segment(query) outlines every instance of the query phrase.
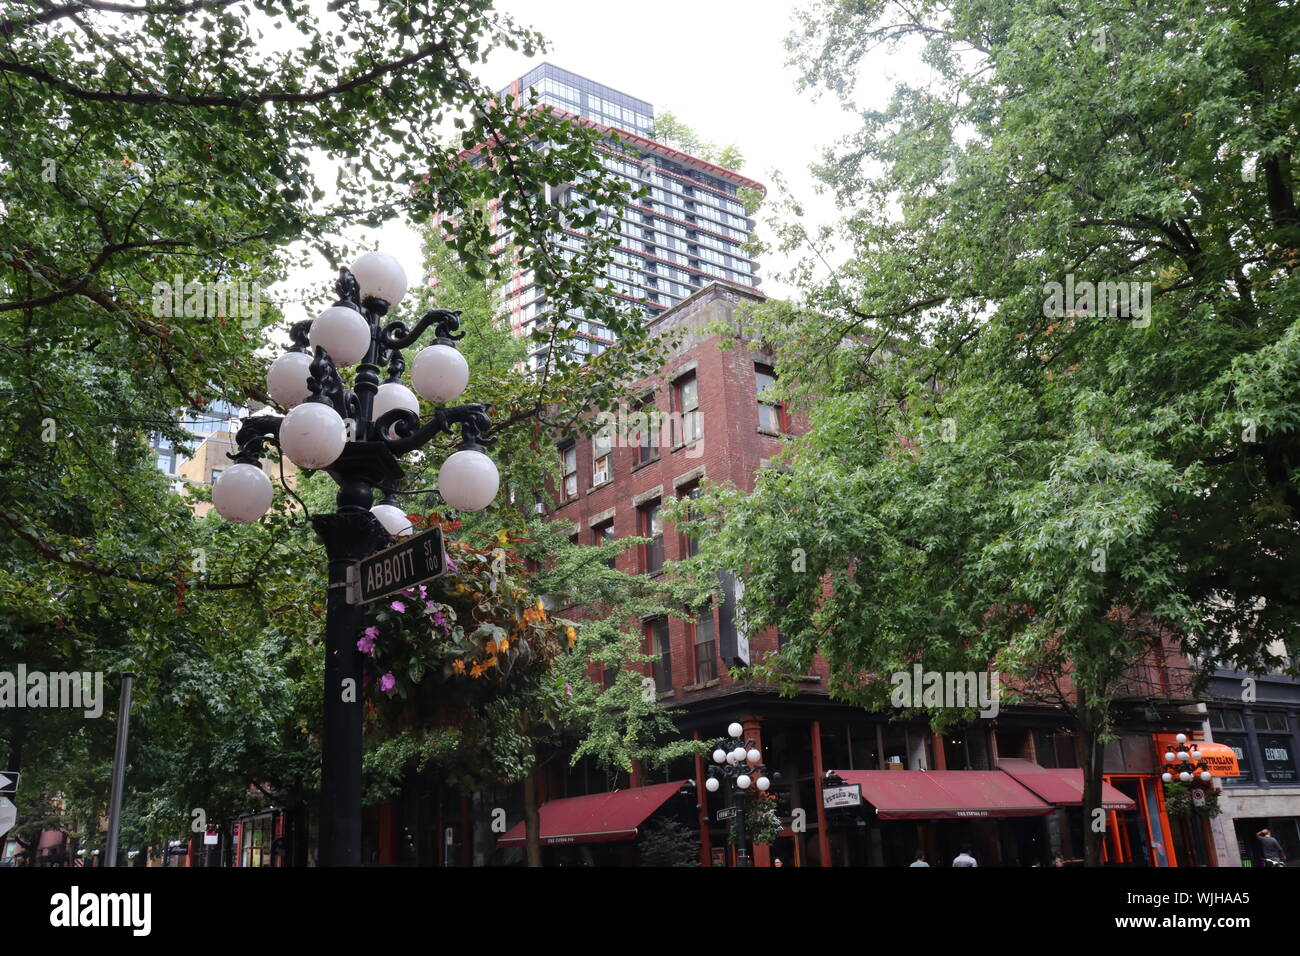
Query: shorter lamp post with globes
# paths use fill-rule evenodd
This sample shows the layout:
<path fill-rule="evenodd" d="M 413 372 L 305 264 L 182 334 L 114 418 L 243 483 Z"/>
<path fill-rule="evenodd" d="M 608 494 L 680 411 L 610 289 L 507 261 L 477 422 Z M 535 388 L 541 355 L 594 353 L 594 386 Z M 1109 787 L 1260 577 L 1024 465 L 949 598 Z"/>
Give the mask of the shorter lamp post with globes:
<path fill-rule="evenodd" d="M 495 499 L 499 485 L 498 469 L 484 451 L 491 425 L 486 404 L 440 405 L 426 423 L 420 423 L 418 394 L 432 403 L 448 403 L 460 396 L 468 384 L 469 367 L 453 343 L 459 338 L 459 312 L 431 309 L 410 328 L 402 321 L 382 322 L 408 290 L 402 265 L 382 252 L 369 252 L 341 271 L 335 287 L 339 299 L 313 319 L 291 327 L 292 347 L 268 369 L 268 394 L 290 411 L 284 416 L 250 416 L 236 435 L 235 465 L 221 472 L 211 491 L 214 507 L 226 519 L 240 523 L 257 522 L 272 504 L 272 483 L 258 463 L 269 441 L 300 468 L 325 470 L 338 485 L 335 513 L 312 515 L 313 526 L 327 548 L 328 576 L 319 860 L 323 866 L 355 866 L 361 863 L 362 763 L 362 666 L 356 644 L 363 622 L 361 605 L 346 601 L 347 569 L 413 528 L 395 498 L 403 472 L 397 458 L 458 427 L 462 442 L 440 467 L 437 487 L 446 506 L 462 511 L 480 511 Z M 400 382 L 406 365 L 402 352 L 432 326 L 435 340 L 415 356 L 410 376 L 415 392 Z M 357 365 L 350 390 L 338 369 Z M 380 504 L 373 503 L 375 489 L 385 492 Z"/>
<path fill-rule="evenodd" d="M 737 850 L 737 866 L 751 866 L 745 842 L 745 798 L 755 792 L 765 792 L 769 790 L 772 780 L 762 762 L 762 756 L 753 739 L 743 740 L 743 726 L 738 722 L 732 722 L 728 728 L 728 737 L 719 739 L 712 750 L 712 763 L 709 767 L 705 787 L 708 792 L 715 793 L 727 785 L 728 805 L 735 808 L 734 828 Z"/>
<path fill-rule="evenodd" d="M 1164 765 L 1162 769 L 1161 778 L 1164 783 L 1171 783 L 1176 777 L 1181 783 L 1190 784 L 1198 780 L 1206 784 L 1212 783 L 1213 776 L 1203 755 L 1194 742 L 1190 743 L 1186 734 L 1180 733 L 1174 738 L 1177 751 L 1169 750 L 1164 755 Z"/>

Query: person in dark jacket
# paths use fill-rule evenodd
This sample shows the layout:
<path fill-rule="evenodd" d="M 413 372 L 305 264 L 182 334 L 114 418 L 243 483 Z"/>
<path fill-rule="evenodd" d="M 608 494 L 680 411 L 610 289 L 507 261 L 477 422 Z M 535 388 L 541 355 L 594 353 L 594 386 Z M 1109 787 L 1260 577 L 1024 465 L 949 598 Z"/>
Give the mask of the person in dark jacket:
<path fill-rule="evenodd" d="M 1285 861 L 1286 857 L 1280 843 L 1272 836 L 1268 827 L 1258 831 L 1257 836 L 1260 843 L 1261 851 L 1266 860 Z"/>

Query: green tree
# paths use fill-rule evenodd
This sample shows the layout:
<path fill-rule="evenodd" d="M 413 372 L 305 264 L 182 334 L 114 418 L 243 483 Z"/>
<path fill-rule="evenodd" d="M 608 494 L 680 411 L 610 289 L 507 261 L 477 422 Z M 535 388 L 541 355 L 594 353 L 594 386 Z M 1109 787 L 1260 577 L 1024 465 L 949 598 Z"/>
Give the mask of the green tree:
<path fill-rule="evenodd" d="M 5 136 L 0 144 L 0 458 L 0 644 L 6 667 L 108 674 L 104 717 L 87 721 L 70 712 L 4 710 L 0 734 L 10 767 L 24 771 L 23 820 L 60 805 L 70 826 L 93 834 L 106 803 L 118 674 L 137 674 L 127 821 L 130 839 L 158 840 L 187 833 L 195 807 L 217 821 L 248 805 L 261 787 L 285 801 L 309 800 L 315 788 L 323 557 L 297 512 L 278 500 L 275 516 L 249 528 L 195 518 L 158 472 L 146 438 L 155 432 L 186 446 L 175 410 L 202 408 L 215 399 L 264 401 L 265 344 L 280 315 L 263 291 L 306 258 L 289 248 L 313 249 L 340 264 L 350 252 L 337 237 L 346 227 L 484 208 L 490 198 L 518 246 L 518 257 L 562 310 L 551 336 L 561 344 L 575 334 L 563 317 L 577 308 L 624 336 L 631 352 L 642 337 L 639 319 L 610 305 L 594 286 L 613 241 L 587 209 L 560 212 L 544 201 L 544 184 L 582 180 L 592 201 L 615 202 L 628 191 L 600 165 L 596 134 L 537 111 L 501 104 L 473 78 L 474 65 L 498 45 L 536 53 L 543 41 L 478 0 L 333 5 L 329 10 L 274 0 L 149 5 L 10 4 L 0 16 Z M 460 214 L 449 244 L 466 269 L 492 274 L 492 228 L 482 216 Z M 571 259 L 557 257 L 555 237 L 577 223 L 590 237 Z M 235 300 L 188 294 L 235 282 Z M 326 478 L 308 475 L 304 489 L 326 499 Z M 543 409 L 535 405 L 513 411 L 521 422 Z M 268 54 L 263 32 L 285 42 Z"/>
<path fill-rule="evenodd" d="M 704 139 L 690 126 L 677 118 L 671 111 L 663 110 L 654 118 L 651 138 L 724 168 L 739 172 L 745 161 L 739 146 L 735 144 L 720 146 Z"/>
<path fill-rule="evenodd" d="M 1295 125 L 1300 108 L 1294 63 L 1300 24 L 1274 4 L 1240 3 L 1216 8 L 1144 3 L 1117 12 L 1101 3 L 852 3 L 826 0 L 805 9 L 791 47 L 809 88 L 827 88 L 850 104 L 866 58 L 881 45 L 913 43 L 933 73 L 926 87 L 900 85 L 886 108 L 862 110 L 863 128 L 827 154 L 817 171 L 844 213 L 837 227 L 813 231 L 789 198 L 778 221 L 779 242 L 803 257 L 792 271 L 800 299 L 771 307 L 755 326 L 780 346 L 786 397 L 813 406 L 810 435 L 792 447 L 787 472 L 768 472 L 751 500 L 725 491 L 713 500 L 715 561 L 746 570 L 746 612 L 787 635 L 780 662 L 797 668 L 819 649 L 831 660 L 833 692 L 872 706 L 886 705 L 889 674 L 921 660 L 936 671 L 996 667 L 1025 681 L 1067 679 L 1085 751 L 1085 819 L 1100 808 L 1101 749 L 1110 727 L 1110 702 L 1129 665 L 1173 639 L 1201 665 L 1263 670 L 1287 665 L 1277 649 L 1297 625 L 1297 395 Z M 1098 864 L 1101 833 L 1087 827 L 1085 860 Z M 1066 282 L 1107 297 L 1062 302 Z M 850 252 L 843 267 L 828 267 L 836 241 Z"/>

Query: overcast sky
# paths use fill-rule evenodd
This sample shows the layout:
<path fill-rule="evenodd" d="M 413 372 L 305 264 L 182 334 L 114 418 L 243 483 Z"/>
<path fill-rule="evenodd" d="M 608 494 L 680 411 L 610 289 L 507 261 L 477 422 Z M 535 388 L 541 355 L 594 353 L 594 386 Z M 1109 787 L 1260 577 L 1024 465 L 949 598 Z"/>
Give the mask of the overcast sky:
<path fill-rule="evenodd" d="M 810 94 L 796 92 L 797 73 L 786 65 L 784 41 L 791 28 L 792 3 L 781 0 L 657 0 L 652 4 L 617 4 L 604 0 L 498 0 L 497 8 L 547 35 L 551 50 L 532 59 L 505 49 L 495 52 L 477 71 L 487 87 L 498 90 L 544 60 L 654 104 L 657 113 L 668 109 L 708 141 L 739 146 L 746 160 L 741 172 L 770 186 L 770 170 L 780 169 L 814 221 L 833 215 L 828 199 L 816 200 L 808 165 L 818 159 L 822 148 L 855 127 L 857 121 L 828 94 L 814 101 Z M 351 233 L 348 237 L 394 254 L 407 268 L 413 283 L 420 278 L 419 240 L 409 224 L 392 222 L 376 234 Z M 331 282 L 323 263 L 317 269 L 295 275 L 272 293 L 293 319 L 309 316 L 296 306 L 301 288 L 323 289 Z M 859 95 L 882 105 L 892 85 L 891 64 L 913 69 L 914 61 L 878 58 L 868 66 L 872 79 Z M 783 262 L 768 255 L 761 260 L 762 292 L 780 297 L 790 291 L 772 277 Z"/>

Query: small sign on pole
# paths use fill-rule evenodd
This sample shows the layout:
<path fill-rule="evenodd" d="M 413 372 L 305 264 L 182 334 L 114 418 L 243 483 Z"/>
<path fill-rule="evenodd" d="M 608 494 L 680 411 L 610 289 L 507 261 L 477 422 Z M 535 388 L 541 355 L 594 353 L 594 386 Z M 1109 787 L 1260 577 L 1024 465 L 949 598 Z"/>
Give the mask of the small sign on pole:
<path fill-rule="evenodd" d="M 349 604 L 364 604 L 417 585 L 443 575 L 446 569 L 446 559 L 441 528 L 436 527 L 361 560 L 348 569 L 347 600 Z"/>
<path fill-rule="evenodd" d="M 833 809 L 860 806 L 862 802 L 861 798 L 860 785 L 854 784 L 837 787 L 827 787 L 823 789 L 823 805 L 825 809 Z"/>
<path fill-rule="evenodd" d="M 0 794 L 9 793 L 16 793 L 19 785 L 20 773 L 7 770 L 6 772 L 0 772 Z"/>
<path fill-rule="evenodd" d="M 17 817 L 17 809 L 15 804 L 7 798 L 0 796 L 0 836 L 2 836 L 10 830 L 15 825 Z"/>
<path fill-rule="evenodd" d="M 734 818 L 737 814 L 739 808 L 733 807 L 720 808 L 716 813 L 716 820 L 721 821 Z"/>

